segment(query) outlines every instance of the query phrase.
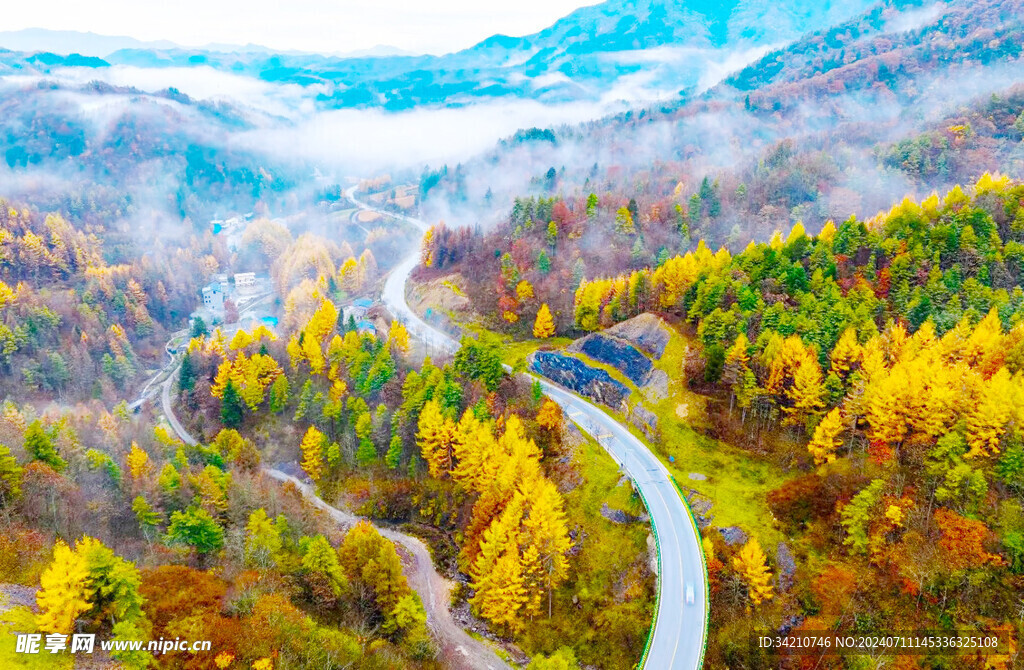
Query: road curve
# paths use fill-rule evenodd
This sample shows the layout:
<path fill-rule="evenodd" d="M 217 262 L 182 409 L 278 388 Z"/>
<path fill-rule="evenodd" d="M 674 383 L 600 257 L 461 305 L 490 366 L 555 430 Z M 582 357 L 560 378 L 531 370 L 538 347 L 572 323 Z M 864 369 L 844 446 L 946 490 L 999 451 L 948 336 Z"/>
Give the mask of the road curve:
<path fill-rule="evenodd" d="M 170 396 L 170 392 L 178 373 L 180 366 L 179 364 L 168 376 L 162 385 L 161 396 L 161 400 L 163 412 L 168 421 L 180 440 L 191 446 L 198 445 L 198 440 L 189 433 L 179 421 L 174 413 Z"/>
<path fill-rule="evenodd" d="M 540 377 L 537 376 L 545 391 L 582 430 L 593 436 L 631 478 L 646 503 L 657 543 L 659 567 L 659 588 L 657 612 L 648 649 L 640 667 L 656 670 L 697 670 L 702 667 L 706 639 L 709 604 L 704 557 L 696 524 L 675 486 L 667 469 L 641 441 L 605 411 L 575 394 Z M 454 352 L 459 345 L 453 338 L 429 326 L 412 311 L 405 298 L 405 285 L 419 258 L 418 251 L 411 254 L 394 269 L 386 280 L 382 299 L 393 315 L 407 326 L 410 332 L 431 346 L 443 351 Z M 424 232 L 428 226 L 421 221 L 376 208 L 358 200 L 353 186 L 345 194 L 359 207 L 404 220 Z M 686 603 L 686 590 L 692 586 L 694 602 Z"/>
<path fill-rule="evenodd" d="M 428 346 L 428 355 L 432 350 L 454 354 L 459 344 L 450 336 L 428 325 L 408 306 L 405 296 L 405 291 L 408 278 L 419 261 L 418 244 L 417 251 L 411 253 L 396 266 L 387 277 L 383 288 L 382 301 L 388 308 L 392 315 L 405 325 L 410 334 Z M 376 208 L 356 198 L 355 193 L 357 187 L 350 187 L 345 194 L 356 206 L 404 221 L 422 232 L 427 230 L 428 226 L 420 220 Z"/>

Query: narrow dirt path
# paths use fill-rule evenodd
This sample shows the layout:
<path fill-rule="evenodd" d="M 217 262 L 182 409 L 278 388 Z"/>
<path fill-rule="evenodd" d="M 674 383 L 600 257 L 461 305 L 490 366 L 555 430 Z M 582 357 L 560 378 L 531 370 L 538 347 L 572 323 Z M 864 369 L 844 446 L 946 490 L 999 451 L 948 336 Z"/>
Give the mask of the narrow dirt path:
<path fill-rule="evenodd" d="M 413 590 L 419 594 L 426 610 L 428 626 L 441 647 L 439 657 L 448 667 L 469 670 L 497 670 L 510 668 L 487 645 L 471 637 L 453 620 L 449 607 L 451 583 L 436 571 L 427 547 L 420 539 L 374 524 L 381 535 L 405 549 L 411 555 L 411 560 L 406 566 L 405 573 Z M 304 497 L 317 507 L 326 512 L 340 525 L 352 526 L 363 518 L 331 506 L 318 496 L 310 485 L 294 476 L 273 468 L 263 468 L 264 473 L 277 480 L 294 484 Z"/>
<path fill-rule="evenodd" d="M 374 524 L 383 537 L 402 546 L 412 558 L 406 566 L 405 573 L 411 588 L 419 594 L 427 614 L 427 623 L 440 647 L 439 657 L 447 666 L 456 670 L 510 670 L 509 666 L 500 659 L 493 650 L 484 643 L 473 638 L 455 622 L 449 609 L 451 583 L 436 571 L 427 547 L 420 539 Z M 325 511 L 339 524 L 350 527 L 363 518 L 334 507 L 322 500 L 308 483 L 274 468 L 263 468 L 264 472 L 273 479 L 294 484 L 304 497 L 317 507 Z M 192 445 L 198 441 L 187 432 L 174 414 L 169 391 L 174 377 L 172 373 L 164 383 L 161 396 L 164 412 L 180 440 Z"/>

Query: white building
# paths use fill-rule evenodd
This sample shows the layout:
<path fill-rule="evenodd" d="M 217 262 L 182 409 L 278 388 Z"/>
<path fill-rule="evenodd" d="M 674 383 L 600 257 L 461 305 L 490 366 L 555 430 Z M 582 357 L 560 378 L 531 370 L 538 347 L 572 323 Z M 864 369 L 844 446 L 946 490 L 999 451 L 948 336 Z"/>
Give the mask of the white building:
<path fill-rule="evenodd" d="M 234 275 L 235 285 L 236 289 L 240 291 L 250 291 L 254 289 L 256 285 L 256 276 L 254 272 L 246 272 L 244 273 L 237 273 Z"/>
<path fill-rule="evenodd" d="M 225 296 L 221 284 L 216 281 L 202 288 L 203 303 L 205 308 L 209 310 L 214 314 L 223 316 Z"/>
<path fill-rule="evenodd" d="M 353 301 L 352 305 L 343 308 L 343 318 L 346 322 L 351 319 L 357 322 L 363 319 L 373 304 L 372 300 L 364 298 L 360 298 Z"/>

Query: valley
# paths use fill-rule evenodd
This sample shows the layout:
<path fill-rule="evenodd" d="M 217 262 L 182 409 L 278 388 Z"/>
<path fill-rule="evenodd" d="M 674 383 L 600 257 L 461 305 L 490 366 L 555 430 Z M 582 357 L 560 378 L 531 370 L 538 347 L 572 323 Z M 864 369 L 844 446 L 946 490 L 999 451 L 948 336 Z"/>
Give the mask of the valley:
<path fill-rule="evenodd" d="M 0 49 L 0 667 L 43 670 L 650 669 L 870 668 L 1001 670 L 1019 667 L 1024 559 L 1024 10 L 1020 0 L 883 0 L 876 2 L 609 0 L 586 6 L 401 7 L 385 2 L 255 7 L 234 0 L 122 11 L 103 0 L 94 9 L 11 7 Z M 849 648 L 854 639 L 915 639 L 915 650 Z M 843 640 L 843 648 L 796 649 L 801 640 Z M 163 650 L 148 641 L 196 643 Z"/>

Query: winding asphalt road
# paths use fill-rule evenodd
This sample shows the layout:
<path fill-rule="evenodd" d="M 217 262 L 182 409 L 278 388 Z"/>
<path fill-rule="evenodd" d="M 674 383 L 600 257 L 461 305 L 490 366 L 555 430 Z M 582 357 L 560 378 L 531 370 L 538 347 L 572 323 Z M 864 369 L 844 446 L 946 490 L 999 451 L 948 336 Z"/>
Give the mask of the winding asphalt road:
<path fill-rule="evenodd" d="M 703 664 L 709 608 L 704 558 L 696 525 L 665 467 L 642 442 L 605 411 L 575 394 L 542 378 L 538 378 L 545 391 L 581 429 L 593 436 L 631 478 L 647 504 L 657 544 L 659 567 L 659 590 L 657 611 L 648 651 L 640 667 L 654 670 L 698 670 Z M 405 296 L 406 283 L 419 258 L 418 249 L 395 268 L 385 282 L 382 300 L 392 313 L 414 335 L 438 350 L 452 352 L 457 350 L 458 344 L 453 338 L 429 326 L 410 309 Z M 429 227 L 424 222 L 373 207 L 357 199 L 354 186 L 346 192 L 349 199 L 359 207 L 404 220 L 423 232 Z M 687 602 L 687 591 L 692 591 L 692 602 Z"/>

